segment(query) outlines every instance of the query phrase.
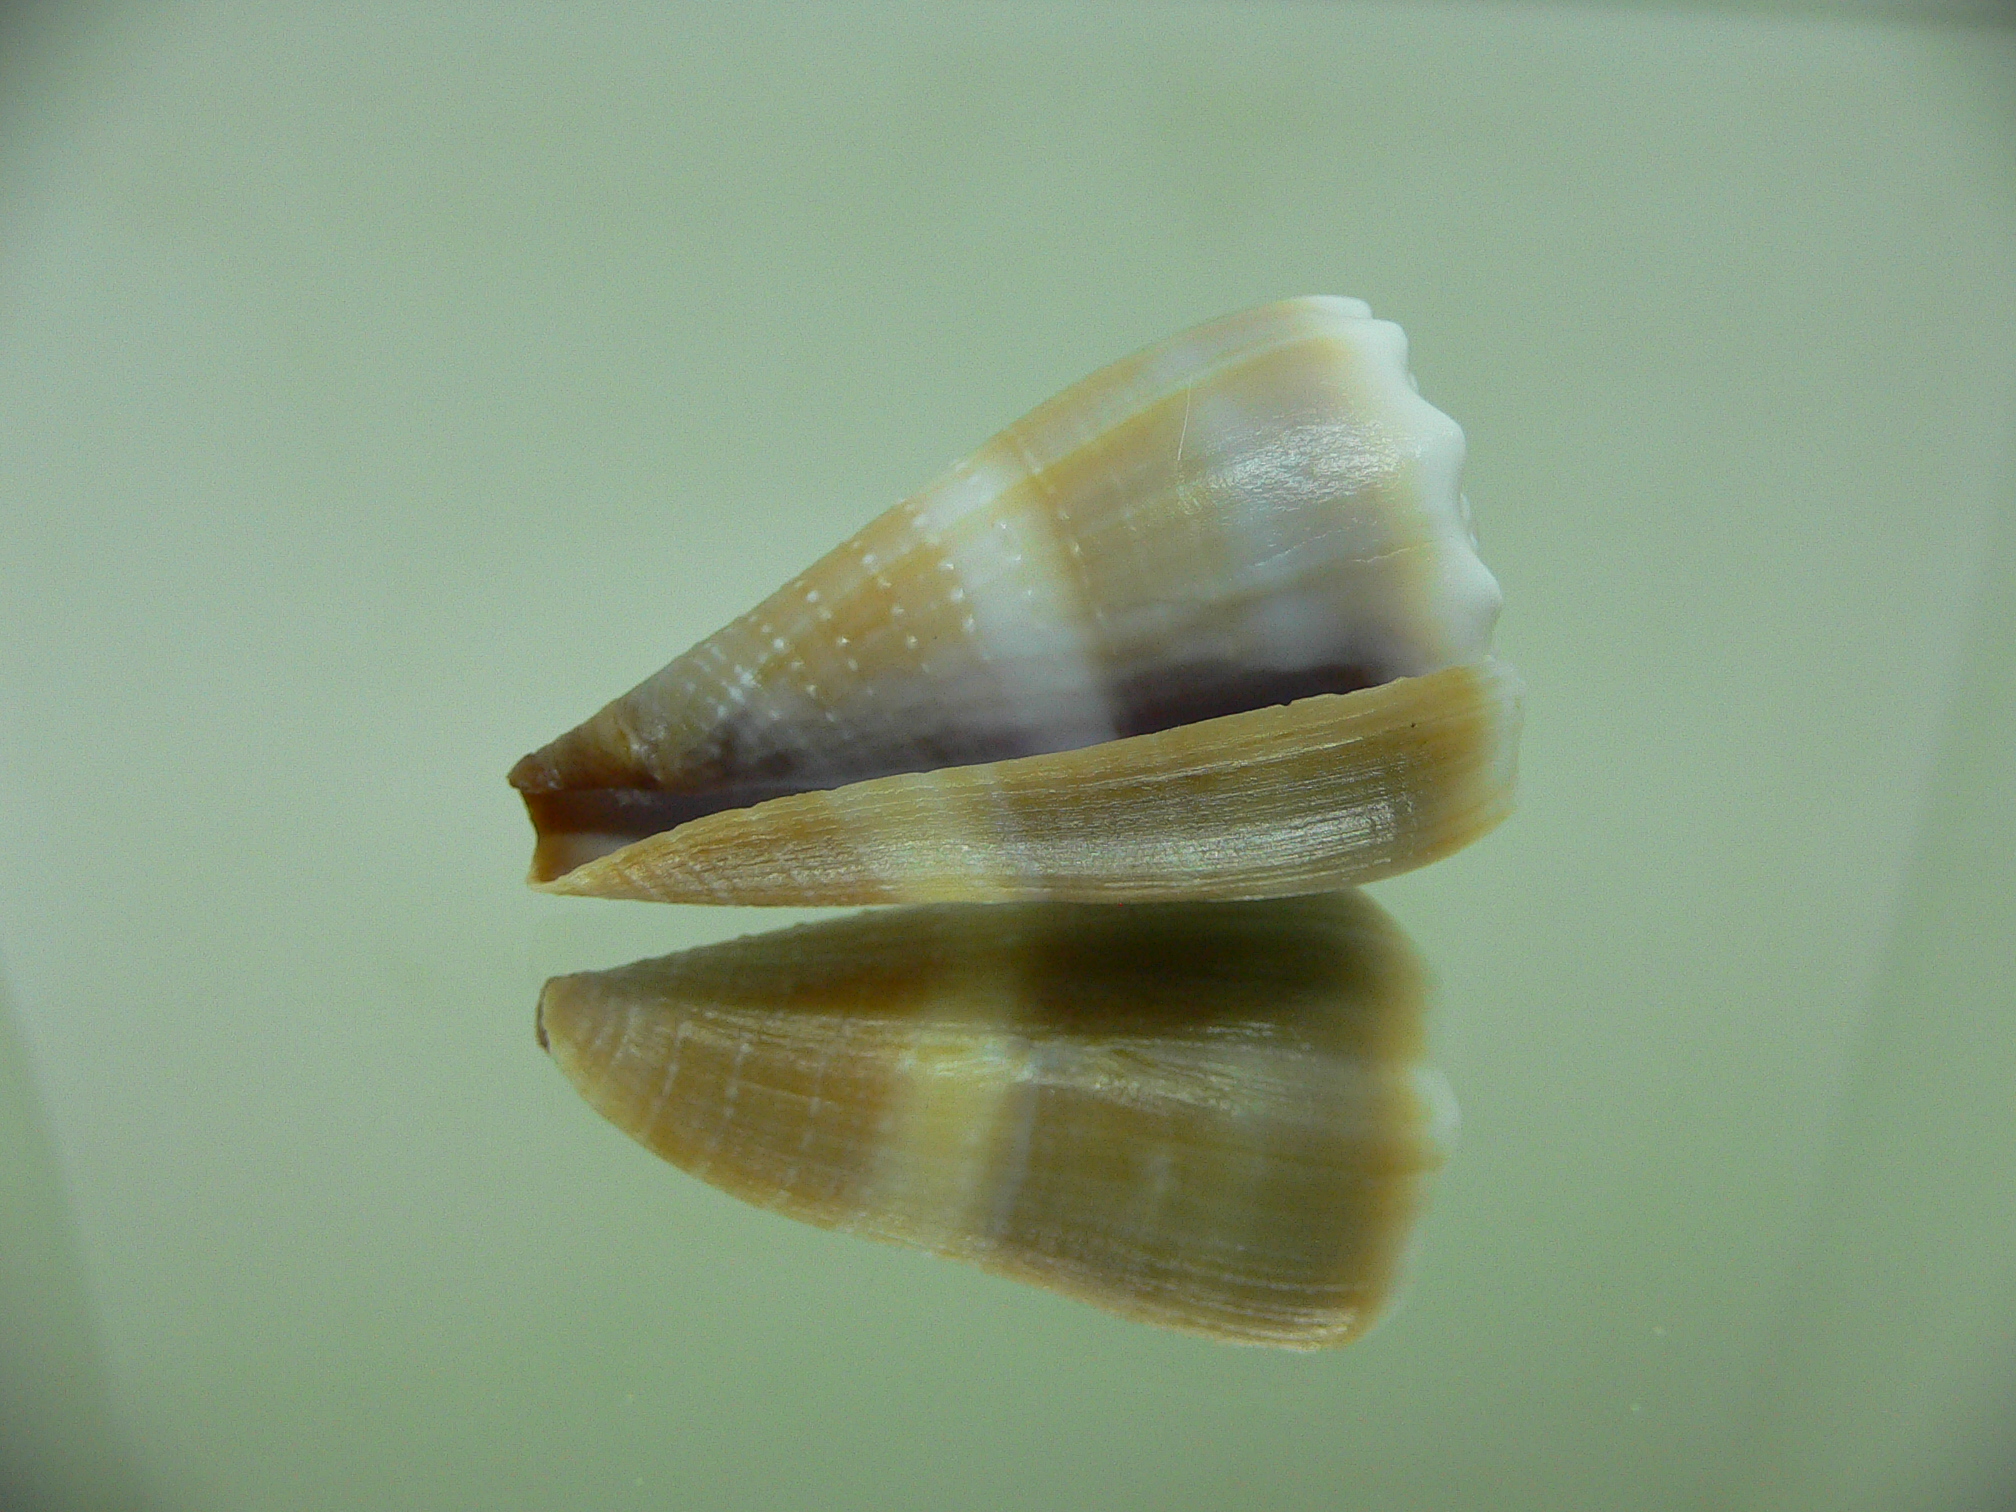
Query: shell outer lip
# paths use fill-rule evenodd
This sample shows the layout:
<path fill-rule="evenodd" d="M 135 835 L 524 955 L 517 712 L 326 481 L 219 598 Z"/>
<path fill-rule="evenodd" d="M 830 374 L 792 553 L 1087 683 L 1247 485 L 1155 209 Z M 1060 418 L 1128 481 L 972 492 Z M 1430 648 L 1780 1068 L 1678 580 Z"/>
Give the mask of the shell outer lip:
<path fill-rule="evenodd" d="M 556 877 L 533 874 L 533 885 L 552 894 L 652 901 L 770 905 L 841 905 L 897 902 L 1055 900 L 1089 902 L 1277 897 L 1356 885 L 1438 860 L 1494 828 L 1510 812 L 1522 687 L 1510 668 L 1488 659 L 1341 695 L 1325 695 L 1065 752 L 878 778 L 719 812 L 625 846 Z"/>

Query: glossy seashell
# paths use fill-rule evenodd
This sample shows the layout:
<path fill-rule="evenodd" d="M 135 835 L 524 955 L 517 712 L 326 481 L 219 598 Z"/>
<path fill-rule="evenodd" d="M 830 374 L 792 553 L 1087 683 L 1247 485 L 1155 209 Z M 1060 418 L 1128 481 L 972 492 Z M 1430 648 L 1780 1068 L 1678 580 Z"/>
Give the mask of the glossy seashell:
<path fill-rule="evenodd" d="M 827 904 L 940 900 L 1238 898 L 1292 894 L 1368 880 L 1435 860 L 1492 827 L 1509 809 L 1518 722 L 1518 681 L 1487 654 L 1501 595 L 1477 557 L 1461 493 L 1462 432 L 1415 392 L 1400 331 L 1352 299 L 1291 299 L 1201 327 L 1097 373 L 1022 419 L 767 600 L 514 769 L 538 835 L 532 880 L 557 892 L 670 901 Z"/>
<path fill-rule="evenodd" d="M 1389 1302 L 1428 1174 L 1443 1162 L 1456 1118 L 1445 1082 L 1421 1063 L 1422 968 L 1398 927 L 1363 895 L 1347 893 L 1256 902 L 1092 907 L 1066 904 L 940 905 L 863 914 L 547 983 L 539 1007 L 539 1039 L 591 1106 L 660 1156 L 742 1199 L 804 1221 L 959 1258 L 1141 1320 L 1235 1342 L 1315 1349 L 1361 1334 Z"/>

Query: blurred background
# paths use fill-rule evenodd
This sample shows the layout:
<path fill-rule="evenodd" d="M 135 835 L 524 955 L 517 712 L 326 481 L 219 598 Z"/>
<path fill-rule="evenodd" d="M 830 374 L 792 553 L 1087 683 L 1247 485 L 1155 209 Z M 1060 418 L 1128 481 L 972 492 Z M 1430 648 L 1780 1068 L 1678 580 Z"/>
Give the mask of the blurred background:
<path fill-rule="evenodd" d="M 552 1508 L 1987 1509 L 2016 1504 L 2016 456 L 2016 33 L 2001 5 L 1099 5 L 25 5 L 0 13 L 0 1502 L 29 1509 Z M 1434 966 L 1434 1054 L 1464 1109 L 1464 1139 L 1433 1195 L 1406 1304 L 1370 1338 L 1336 1354 L 1282 1357 L 1162 1334 L 968 1269 L 789 1224 L 663 1168 L 579 1102 L 532 1039 L 542 980 L 777 925 L 793 916 L 552 900 L 522 886 L 530 839 L 507 766 L 743 609 L 1034 403 L 1110 360 L 1208 316 L 1304 291 L 1358 295 L 1407 329 L 1424 394 L 1466 426 L 1482 551 L 1508 594 L 1498 646 L 1529 682 L 1521 812 L 1472 851 L 1374 890 Z"/>

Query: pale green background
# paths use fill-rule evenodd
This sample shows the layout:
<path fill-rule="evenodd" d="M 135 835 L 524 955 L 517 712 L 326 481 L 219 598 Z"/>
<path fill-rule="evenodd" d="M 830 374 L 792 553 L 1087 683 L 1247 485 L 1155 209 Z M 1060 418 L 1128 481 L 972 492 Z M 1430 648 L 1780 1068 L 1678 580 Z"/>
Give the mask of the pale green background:
<path fill-rule="evenodd" d="M 1170 6 L 952 9 L 324 6 L 12 10 L 0 23 L 0 1492 L 29 1507 L 1159 1509 L 1984 1508 L 2016 1496 L 2016 655 L 2016 49 L 1995 5 L 1822 7 Z M 1530 682 L 1521 812 L 1473 852 L 1376 890 L 1437 968 L 1436 1053 L 1466 1112 L 1401 1314 L 1342 1354 L 1289 1358 L 1169 1336 L 951 1265 L 790 1225 L 664 1169 L 583 1107 L 532 1043 L 542 978 L 784 922 L 785 916 L 547 900 L 521 886 L 530 845 L 507 765 L 733 615 L 1023 409 L 1104 362 L 1206 316 L 1300 291 L 1357 294 L 1408 328 L 1424 392 L 1468 429 L 1468 490 L 1509 602 L 1499 644 Z"/>

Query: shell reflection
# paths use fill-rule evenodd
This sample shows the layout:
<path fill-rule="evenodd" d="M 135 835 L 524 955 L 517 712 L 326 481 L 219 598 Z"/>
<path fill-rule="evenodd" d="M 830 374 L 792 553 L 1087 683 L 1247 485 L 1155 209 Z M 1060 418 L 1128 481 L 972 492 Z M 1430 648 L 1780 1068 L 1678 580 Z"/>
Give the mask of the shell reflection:
<path fill-rule="evenodd" d="M 1441 1078 L 1422 1064 L 1423 968 L 1397 925 L 1361 894 L 1344 893 L 1244 903 L 934 905 L 857 915 L 548 982 L 539 1005 L 539 1038 L 578 1090 L 602 1115 L 667 1160 L 743 1199 L 803 1220 L 964 1259 L 1138 1319 L 1238 1342 L 1305 1348 L 1342 1344 L 1364 1331 L 1388 1301 L 1427 1175 L 1442 1163 L 1454 1130 L 1454 1105 Z"/>

